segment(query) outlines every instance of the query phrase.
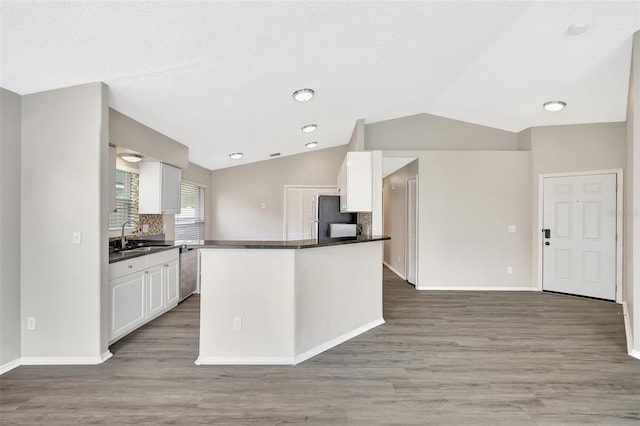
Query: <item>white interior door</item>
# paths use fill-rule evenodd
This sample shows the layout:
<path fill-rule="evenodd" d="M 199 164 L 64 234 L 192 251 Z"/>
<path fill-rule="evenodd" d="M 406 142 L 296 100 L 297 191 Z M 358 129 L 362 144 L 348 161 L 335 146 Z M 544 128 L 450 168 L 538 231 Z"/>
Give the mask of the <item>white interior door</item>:
<path fill-rule="evenodd" d="M 611 300 L 615 300 L 616 284 L 616 174 L 596 174 L 590 175 L 543 178 L 543 289 L 546 290 Z"/>
<path fill-rule="evenodd" d="M 417 181 L 415 178 L 407 181 L 407 238 L 406 277 L 408 282 L 414 285 L 417 283 L 417 232 Z"/>

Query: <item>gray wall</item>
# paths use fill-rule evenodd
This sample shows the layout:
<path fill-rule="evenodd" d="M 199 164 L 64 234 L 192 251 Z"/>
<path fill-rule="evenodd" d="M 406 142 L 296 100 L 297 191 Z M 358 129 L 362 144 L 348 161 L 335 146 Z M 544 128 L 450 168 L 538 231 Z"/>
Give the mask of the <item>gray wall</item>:
<path fill-rule="evenodd" d="M 510 150 L 516 150 L 518 146 L 517 135 L 511 132 L 450 119 L 427 114 L 416 115 L 373 123 L 366 123 L 365 128 L 365 150 Z"/>
<path fill-rule="evenodd" d="M 624 168 L 626 164 L 626 128 L 625 123 L 601 123 L 599 124 L 589 124 L 537 127 L 531 128 L 532 180 L 532 206 L 533 210 L 532 235 L 532 262 L 534 266 L 532 278 L 532 282 L 537 282 L 538 252 L 538 240 L 540 231 L 538 225 L 539 174 L 591 171 L 599 170 Z"/>
<path fill-rule="evenodd" d="M 109 109 L 109 141 L 118 147 L 126 147 L 136 152 L 155 159 L 162 162 L 173 165 L 182 169 L 188 168 L 189 164 L 189 152 L 187 147 L 172 139 L 128 117 L 113 109 Z"/>
<path fill-rule="evenodd" d="M 20 201 L 21 179 L 21 99 L 20 95 L 0 88 L 0 373 L 5 365 L 18 362 L 21 355 L 20 306 L 20 223 L 21 205 Z"/>
<path fill-rule="evenodd" d="M 211 171 L 212 210 L 213 214 L 211 239 L 267 240 L 281 240 L 283 233 L 284 211 L 284 185 L 336 185 L 337 174 L 347 150 L 347 145 L 291 156 L 224 169 Z M 265 203 L 265 209 L 261 208 L 261 203 Z"/>
<path fill-rule="evenodd" d="M 626 148 L 625 191 L 625 232 L 624 239 L 626 255 L 623 298 L 627 303 L 632 340 L 630 349 L 635 357 L 640 358 L 640 268 L 640 198 L 640 30 L 634 34 L 629 94 L 628 98 Z"/>
<path fill-rule="evenodd" d="M 418 289 L 533 289 L 530 279 L 531 263 L 531 243 L 529 229 L 531 218 L 530 168 L 531 156 L 530 152 L 514 151 L 385 151 L 385 157 L 403 157 L 414 156 L 418 158 L 418 203 L 419 207 L 418 232 Z M 508 225 L 516 225 L 516 233 L 507 233 Z M 507 266 L 513 267 L 513 274 L 508 275 L 506 271 Z"/>
<path fill-rule="evenodd" d="M 389 266 L 402 275 L 406 276 L 406 234 L 407 212 L 406 206 L 407 200 L 407 184 L 408 180 L 418 175 L 418 161 L 416 160 L 407 165 L 386 177 L 383 181 L 383 234 L 391 237 L 391 240 L 385 241 L 384 248 L 384 262 Z"/>
<path fill-rule="evenodd" d="M 106 343 L 107 309 L 107 208 L 108 116 L 106 87 L 99 82 L 23 96 L 23 132 L 21 257 L 22 261 L 21 313 L 23 318 L 35 316 L 37 329 L 33 331 L 26 331 L 26 321 L 22 321 L 22 363 L 98 363 L 107 351 Z M 82 245 L 71 244 L 73 231 L 82 231 Z"/>
<path fill-rule="evenodd" d="M 364 151 L 365 147 L 364 136 L 365 138 L 365 128 L 364 119 L 357 120 L 350 140 L 348 146 L 348 151 L 352 152 L 353 151 Z"/>

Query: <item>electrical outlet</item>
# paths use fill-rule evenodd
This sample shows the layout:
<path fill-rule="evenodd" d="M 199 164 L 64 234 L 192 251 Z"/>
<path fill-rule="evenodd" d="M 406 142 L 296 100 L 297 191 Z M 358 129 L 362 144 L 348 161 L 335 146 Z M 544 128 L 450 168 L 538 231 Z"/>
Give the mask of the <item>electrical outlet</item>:
<path fill-rule="evenodd" d="M 146 233 L 149 232 L 149 224 L 143 224 L 142 227 L 142 232 Z"/>
<path fill-rule="evenodd" d="M 234 317 L 233 320 L 233 326 L 235 330 L 241 330 L 242 328 L 242 317 Z"/>
<path fill-rule="evenodd" d="M 508 266 L 507 269 L 507 274 L 512 274 L 513 272 L 513 268 L 510 266 Z"/>
<path fill-rule="evenodd" d="M 515 233 L 516 231 L 516 225 L 508 225 L 508 232 L 511 233 Z"/>
<path fill-rule="evenodd" d="M 36 321 L 35 317 L 27 317 L 27 329 L 30 330 L 35 330 L 36 328 Z"/>
<path fill-rule="evenodd" d="M 74 231 L 72 237 L 72 244 L 81 244 L 82 238 L 82 233 L 79 231 Z"/>

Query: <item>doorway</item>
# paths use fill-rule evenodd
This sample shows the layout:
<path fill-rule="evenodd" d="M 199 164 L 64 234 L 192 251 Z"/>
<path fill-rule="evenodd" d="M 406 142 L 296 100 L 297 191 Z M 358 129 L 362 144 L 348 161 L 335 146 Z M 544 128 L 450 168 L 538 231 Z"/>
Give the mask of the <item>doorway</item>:
<path fill-rule="evenodd" d="M 618 201 L 617 192 L 618 175 L 615 171 L 589 174 L 550 176 L 542 177 L 542 290 L 616 301 L 617 270 L 617 240 L 616 235 L 618 231 L 617 214 Z"/>
<path fill-rule="evenodd" d="M 284 201 L 285 199 L 284 214 L 283 240 L 295 240 L 312 239 L 316 238 L 317 226 L 316 220 L 317 212 L 316 200 L 318 195 L 339 195 L 335 186 L 301 186 L 285 185 Z"/>

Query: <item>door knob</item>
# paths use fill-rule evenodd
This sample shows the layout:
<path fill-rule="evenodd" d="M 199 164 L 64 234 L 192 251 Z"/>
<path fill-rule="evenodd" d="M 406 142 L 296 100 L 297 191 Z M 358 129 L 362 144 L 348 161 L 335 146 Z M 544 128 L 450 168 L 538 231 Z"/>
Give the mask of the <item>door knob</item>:
<path fill-rule="evenodd" d="M 545 242 L 545 245 L 548 246 L 550 245 L 550 242 L 546 241 L 548 242 Z"/>
<path fill-rule="evenodd" d="M 542 229 L 542 231 L 544 234 L 544 238 L 548 238 L 547 239 L 551 237 L 551 233 L 550 235 L 551 230 L 549 229 Z"/>

